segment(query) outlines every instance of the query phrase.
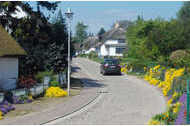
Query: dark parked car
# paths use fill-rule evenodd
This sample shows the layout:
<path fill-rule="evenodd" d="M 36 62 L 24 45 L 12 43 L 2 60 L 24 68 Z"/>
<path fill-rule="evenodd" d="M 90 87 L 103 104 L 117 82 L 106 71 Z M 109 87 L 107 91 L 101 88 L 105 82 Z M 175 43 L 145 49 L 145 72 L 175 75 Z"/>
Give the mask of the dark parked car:
<path fill-rule="evenodd" d="M 100 73 L 104 75 L 107 74 L 117 74 L 121 75 L 121 67 L 119 63 L 119 60 L 117 59 L 104 59 L 104 62 L 101 63 L 100 69 Z"/>

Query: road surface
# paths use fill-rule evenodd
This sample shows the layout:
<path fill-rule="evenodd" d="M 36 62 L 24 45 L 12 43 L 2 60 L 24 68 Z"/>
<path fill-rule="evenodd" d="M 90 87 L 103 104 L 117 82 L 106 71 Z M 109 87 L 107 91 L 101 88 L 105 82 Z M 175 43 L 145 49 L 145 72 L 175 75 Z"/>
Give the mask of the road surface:
<path fill-rule="evenodd" d="M 128 124 L 147 124 L 149 119 L 154 115 L 165 111 L 166 107 L 166 102 L 162 94 L 157 88 L 150 85 L 146 82 L 133 76 L 121 75 L 123 76 L 116 76 L 112 75 L 106 76 L 102 76 L 99 71 L 99 64 L 94 62 L 87 59 L 79 58 L 74 58 L 73 61 L 73 66 L 79 68 L 88 75 L 87 78 L 92 80 L 99 86 L 100 90 L 100 94 L 98 98 L 92 103 L 87 106 L 80 111 L 73 114 L 69 116 L 53 121 L 47 124 L 53 124 L 55 125 L 60 124 L 65 125 L 70 124 L 74 125 L 77 124 L 86 125 L 84 124 L 90 125 L 95 124 L 93 125 L 106 124 L 110 125 L 113 124 L 119 124 L 117 125 L 123 124 L 127 125 Z"/>

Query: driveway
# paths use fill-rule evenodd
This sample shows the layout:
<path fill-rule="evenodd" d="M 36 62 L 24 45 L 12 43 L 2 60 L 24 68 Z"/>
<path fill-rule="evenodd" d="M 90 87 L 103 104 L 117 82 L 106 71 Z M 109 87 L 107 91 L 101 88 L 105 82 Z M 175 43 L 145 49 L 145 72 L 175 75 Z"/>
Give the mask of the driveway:
<path fill-rule="evenodd" d="M 98 98 L 93 102 L 84 108 L 80 111 L 73 114 L 67 117 L 61 118 L 47 124 L 64 124 L 62 125 L 71 124 L 82 124 L 80 125 L 89 124 L 87 125 L 94 124 L 109 124 L 107 125 L 116 124 L 137 124 L 135 125 L 142 124 L 147 124 L 149 119 L 154 115 L 165 111 L 166 107 L 166 102 L 164 97 L 158 89 L 150 85 L 145 81 L 137 78 L 133 76 L 129 76 L 125 75 L 119 76 L 112 75 L 106 76 L 102 76 L 99 71 L 99 64 L 94 62 L 87 59 L 79 58 L 72 59 L 74 64 L 80 67 L 80 69 L 88 75 L 89 79 L 93 79 L 95 83 L 99 84 L 99 90 L 100 94 Z"/>

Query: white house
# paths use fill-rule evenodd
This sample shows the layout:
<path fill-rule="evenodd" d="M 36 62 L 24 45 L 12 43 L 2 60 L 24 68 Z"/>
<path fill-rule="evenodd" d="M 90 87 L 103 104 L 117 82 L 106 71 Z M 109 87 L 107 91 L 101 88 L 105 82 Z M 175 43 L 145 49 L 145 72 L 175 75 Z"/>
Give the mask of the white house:
<path fill-rule="evenodd" d="M 124 40 L 107 40 L 105 43 L 100 46 L 100 56 L 104 56 L 102 57 L 109 56 L 123 56 L 123 53 L 126 48 L 126 44 Z"/>
<path fill-rule="evenodd" d="M 98 41 L 98 37 L 96 36 L 89 36 L 88 38 L 84 40 L 82 48 L 83 48 L 84 51 L 85 49 L 84 53 L 87 54 L 88 54 L 93 51 L 96 51 L 95 45 Z"/>
<path fill-rule="evenodd" d="M 0 26 L 0 88 L 5 90 L 12 89 L 16 87 L 16 80 L 18 77 L 18 65 L 19 61 L 18 60 L 18 56 L 22 55 L 26 55 L 26 53 L 23 48 L 21 48 L 19 44 L 8 34 L 2 26 Z"/>
<path fill-rule="evenodd" d="M 99 56 L 103 57 L 108 56 L 123 56 L 123 52 L 126 50 L 127 52 L 126 36 L 126 30 L 124 28 L 120 27 L 119 23 L 116 23 L 112 29 L 105 33 L 101 36 L 102 38 L 103 43 L 100 45 L 96 47 L 97 53 L 98 51 Z"/>
<path fill-rule="evenodd" d="M 96 49 L 93 47 L 90 48 L 90 49 L 85 52 L 85 54 L 89 54 L 89 53 L 94 51 L 95 53 Z"/>

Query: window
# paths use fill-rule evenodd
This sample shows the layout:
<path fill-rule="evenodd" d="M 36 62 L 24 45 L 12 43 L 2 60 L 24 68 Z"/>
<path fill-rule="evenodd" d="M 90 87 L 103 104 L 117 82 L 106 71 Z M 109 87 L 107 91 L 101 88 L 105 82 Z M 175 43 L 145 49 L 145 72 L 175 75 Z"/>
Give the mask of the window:
<path fill-rule="evenodd" d="M 123 53 L 123 52 L 125 48 L 116 48 L 116 54 L 120 54 Z"/>
<path fill-rule="evenodd" d="M 120 39 L 119 38 L 118 43 L 125 43 L 125 40 L 124 39 Z"/>
<path fill-rule="evenodd" d="M 105 59 L 104 64 L 115 65 L 119 64 L 119 60 L 113 59 L 111 60 L 106 60 Z"/>

